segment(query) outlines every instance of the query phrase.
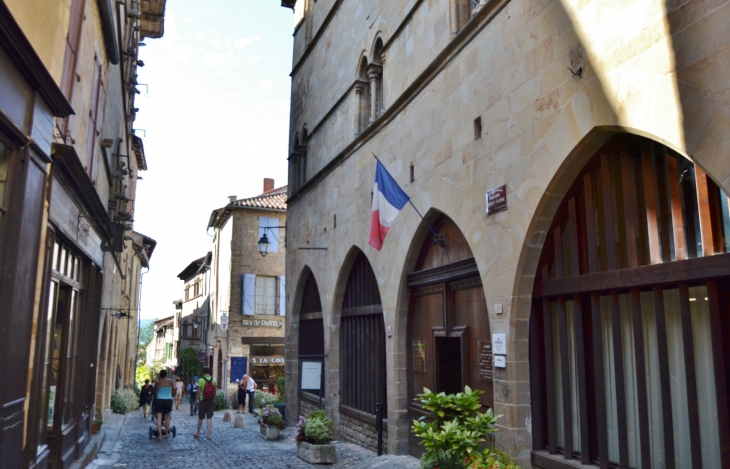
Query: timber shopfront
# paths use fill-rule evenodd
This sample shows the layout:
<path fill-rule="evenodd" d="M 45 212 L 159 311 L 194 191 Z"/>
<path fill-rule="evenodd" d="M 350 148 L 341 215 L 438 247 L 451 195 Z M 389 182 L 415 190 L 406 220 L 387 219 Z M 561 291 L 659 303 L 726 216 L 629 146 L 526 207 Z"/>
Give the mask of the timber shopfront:
<path fill-rule="evenodd" d="M 575 180 L 558 209 L 544 243 L 535 281 L 530 324 L 530 364 L 532 401 L 533 465 L 546 468 L 575 467 L 576 462 L 606 467 L 707 468 L 730 467 L 729 381 L 730 377 L 730 216 L 728 196 L 697 165 L 661 145 L 641 137 L 615 137 L 591 158 Z"/>

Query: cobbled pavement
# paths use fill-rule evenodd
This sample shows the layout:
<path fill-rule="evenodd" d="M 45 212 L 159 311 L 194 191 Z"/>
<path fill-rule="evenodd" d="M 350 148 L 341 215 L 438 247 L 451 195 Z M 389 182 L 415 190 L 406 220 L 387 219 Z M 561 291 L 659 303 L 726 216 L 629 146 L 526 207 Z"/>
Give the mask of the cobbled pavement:
<path fill-rule="evenodd" d="M 282 437 L 276 441 L 266 441 L 261 436 L 257 418 L 246 413 L 246 429 L 234 428 L 233 423 L 223 421 L 224 410 L 214 414 L 211 440 L 206 439 L 206 422 L 201 429 L 201 438 L 192 437 L 197 427 L 197 416 L 190 416 L 187 405 L 172 412 L 172 424 L 177 428 L 177 437 L 161 440 L 149 439 L 149 428 L 154 424 L 148 419 L 143 419 L 141 410 L 124 415 L 113 414 L 105 425 L 106 436 L 95 460 L 87 468 L 92 469 L 121 468 L 132 469 L 151 469 L 159 467 L 171 467 L 177 469 L 192 467 L 198 468 L 295 469 L 308 469 L 318 467 L 328 467 L 333 469 L 383 467 L 390 469 L 416 469 L 419 463 L 415 458 L 400 456 L 383 456 L 378 458 L 374 452 L 350 443 L 336 442 L 336 464 L 329 466 L 317 466 L 308 464 L 297 457 L 292 426 L 282 430 Z"/>

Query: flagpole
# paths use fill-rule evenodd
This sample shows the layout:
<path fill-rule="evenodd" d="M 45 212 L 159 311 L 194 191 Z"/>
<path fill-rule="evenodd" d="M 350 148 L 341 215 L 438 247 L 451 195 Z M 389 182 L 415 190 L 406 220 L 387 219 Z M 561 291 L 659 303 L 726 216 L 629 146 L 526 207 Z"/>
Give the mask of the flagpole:
<path fill-rule="evenodd" d="M 410 197 L 408 197 L 409 204 L 413 207 L 417 214 L 421 217 L 422 221 L 426 224 L 433 236 L 433 240 L 434 244 L 439 244 L 443 248 L 445 248 L 445 240 L 443 236 L 439 236 L 428 222 L 423 216 L 412 202 Z M 378 157 L 372 152 L 374 158 L 378 161 L 380 161 Z"/>

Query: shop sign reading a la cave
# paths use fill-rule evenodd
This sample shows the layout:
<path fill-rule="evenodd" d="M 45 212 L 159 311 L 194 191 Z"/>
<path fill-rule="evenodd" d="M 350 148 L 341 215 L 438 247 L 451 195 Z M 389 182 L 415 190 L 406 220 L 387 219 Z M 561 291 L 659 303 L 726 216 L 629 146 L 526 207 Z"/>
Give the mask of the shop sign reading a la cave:
<path fill-rule="evenodd" d="M 251 319 L 243 319 L 242 324 L 245 327 L 274 327 L 278 328 L 282 326 L 282 321 L 278 320 L 273 320 Z"/>
<path fill-rule="evenodd" d="M 284 357 L 266 356 L 255 356 L 251 358 L 251 364 L 256 365 L 263 365 L 267 364 L 274 365 L 285 365 Z"/>

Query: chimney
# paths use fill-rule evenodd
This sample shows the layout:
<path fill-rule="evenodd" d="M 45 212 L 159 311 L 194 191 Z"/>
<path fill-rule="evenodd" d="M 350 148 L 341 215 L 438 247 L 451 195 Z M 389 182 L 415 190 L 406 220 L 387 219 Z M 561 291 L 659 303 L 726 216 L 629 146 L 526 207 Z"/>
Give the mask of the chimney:
<path fill-rule="evenodd" d="M 228 197 L 229 201 L 230 204 L 235 203 L 237 199 L 237 196 L 235 195 L 233 195 Z"/>
<path fill-rule="evenodd" d="M 264 178 L 263 183 L 263 193 L 271 192 L 274 188 L 274 179 L 268 178 Z"/>

